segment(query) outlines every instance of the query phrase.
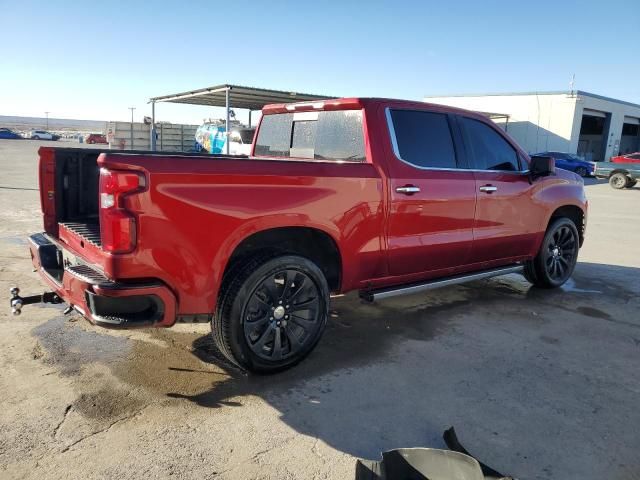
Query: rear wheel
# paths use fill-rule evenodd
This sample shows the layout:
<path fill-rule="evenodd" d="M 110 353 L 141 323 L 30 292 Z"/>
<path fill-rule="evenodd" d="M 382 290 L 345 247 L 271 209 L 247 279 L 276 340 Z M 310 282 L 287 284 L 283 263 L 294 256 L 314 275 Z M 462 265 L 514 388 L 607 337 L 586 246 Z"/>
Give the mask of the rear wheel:
<path fill-rule="evenodd" d="M 616 189 L 621 189 L 625 188 L 626 184 L 627 184 L 628 178 L 625 174 L 621 173 L 615 173 L 609 177 L 609 182 L 610 186 Z"/>
<path fill-rule="evenodd" d="M 229 360 L 243 368 L 256 372 L 274 372 L 293 366 L 311 352 L 318 342 L 326 326 L 329 306 L 329 289 L 324 275 L 314 263 L 303 257 L 292 255 L 275 256 L 252 259 L 232 271 L 230 279 L 226 281 L 212 325 L 212 333 L 217 347 Z"/>
<path fill-rule="evenodd" d="M 553 221 L 548 228 L 537 256 L 525 266 L 525 277 L 537 287 L 546 288 L 557 288 L 566 282 L 570 277 L 576 265 L 579 249 L 579 236 L 576 226 L 570 219 L 563 217 Z"/>
<path fill-rule="evenodd" d="M 582 177 L 584 177 L 588 176 L 588 172 L 586 168 L 584 167 L 578 167 L 577 169 L 576 167 L 575 173 Z"/>
<path fill-rule="evenodd" d="M 40 137 L 36 135 L 37 136 L 32 137 L 33 139 L 40 140 Z"/>

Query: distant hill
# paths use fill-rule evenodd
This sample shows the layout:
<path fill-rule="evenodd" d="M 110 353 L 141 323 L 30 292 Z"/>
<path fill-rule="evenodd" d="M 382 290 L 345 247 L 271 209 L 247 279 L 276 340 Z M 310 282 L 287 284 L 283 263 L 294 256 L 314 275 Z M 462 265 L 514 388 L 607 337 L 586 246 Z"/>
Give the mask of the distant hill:
<path fill-rule="evenodd" d="M 106 126 L 108 122 L 104 121 L 90 120 L 68 119 L 48 118 L 48 126 L 49 130 L 62 131 L 74 131 L 85 132 L 106 133 Z M 0 115 L 0 127 L 12 128 L 18 130 L 27 130 L 37 128 L 46 129 L 47 121 L 46 117 L 32 117 L 6 116 Z"/>

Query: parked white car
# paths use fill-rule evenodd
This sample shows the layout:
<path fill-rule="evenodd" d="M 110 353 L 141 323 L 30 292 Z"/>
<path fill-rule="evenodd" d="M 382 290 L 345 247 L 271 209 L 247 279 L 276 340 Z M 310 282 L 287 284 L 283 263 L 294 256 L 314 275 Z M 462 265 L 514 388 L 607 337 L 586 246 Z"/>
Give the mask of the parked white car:
<path fill-rule="evenodd" d="M 40 140 L 55 140 L 53 141 L 59 140 L 60 136 L 43 130 L 32 130 L 27 134 L 27 138 L 31 139 Z"/>
<path fill-rule="evenodd" d="M 240 128 L 242 129 L 231 130 L 229 138 L 229 153 L 232 155 L 250 155 L 253 138 L 255 132 L 255 128 Z"/>

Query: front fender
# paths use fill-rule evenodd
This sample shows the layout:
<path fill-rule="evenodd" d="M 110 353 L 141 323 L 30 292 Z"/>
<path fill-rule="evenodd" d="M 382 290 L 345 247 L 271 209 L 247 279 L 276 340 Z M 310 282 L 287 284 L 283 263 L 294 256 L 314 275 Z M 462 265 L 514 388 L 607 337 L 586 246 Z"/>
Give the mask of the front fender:
<path fill-rule="evenodd" d="M 542 218 L 542 222 L 539 227 L 541 233 L 536 245 L 536 253 L 538 250 L 551 219 L 558 210 L 566 207 L 579 209 L 582 213 L 583 217 L 583 230 L 581 238 L 583 238 L 586 225 L 588 209 L 588 200 L 587 200 L 582 179 L 575 173 L 564 170 L 557 170 L 555 175 L 538 180 L 540 183 L 534 191 L 533 200 L 539 204 L 545 205 L 545 214 Z"/>

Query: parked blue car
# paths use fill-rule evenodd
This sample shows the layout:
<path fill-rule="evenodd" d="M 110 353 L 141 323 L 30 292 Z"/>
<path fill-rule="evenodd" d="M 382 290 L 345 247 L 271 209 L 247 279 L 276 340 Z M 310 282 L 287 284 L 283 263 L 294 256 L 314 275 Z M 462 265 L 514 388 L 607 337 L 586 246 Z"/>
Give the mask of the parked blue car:
<path fill-rule="evenodd" d="M 7 128 L 0 128 L 0 139 L 22 139 L 23 137 L 17 133 Z"/>
<path fill-rule="evenodd" d="M 532 154 L 538 156 L 554 157 L 556 167 L 575 172 L 582 177 L 593 176 L 595 166 L 594 162 L 587 161 L 576 155 L 567 153 L 550 151 L 551 152 L 545 152 Z"/>

